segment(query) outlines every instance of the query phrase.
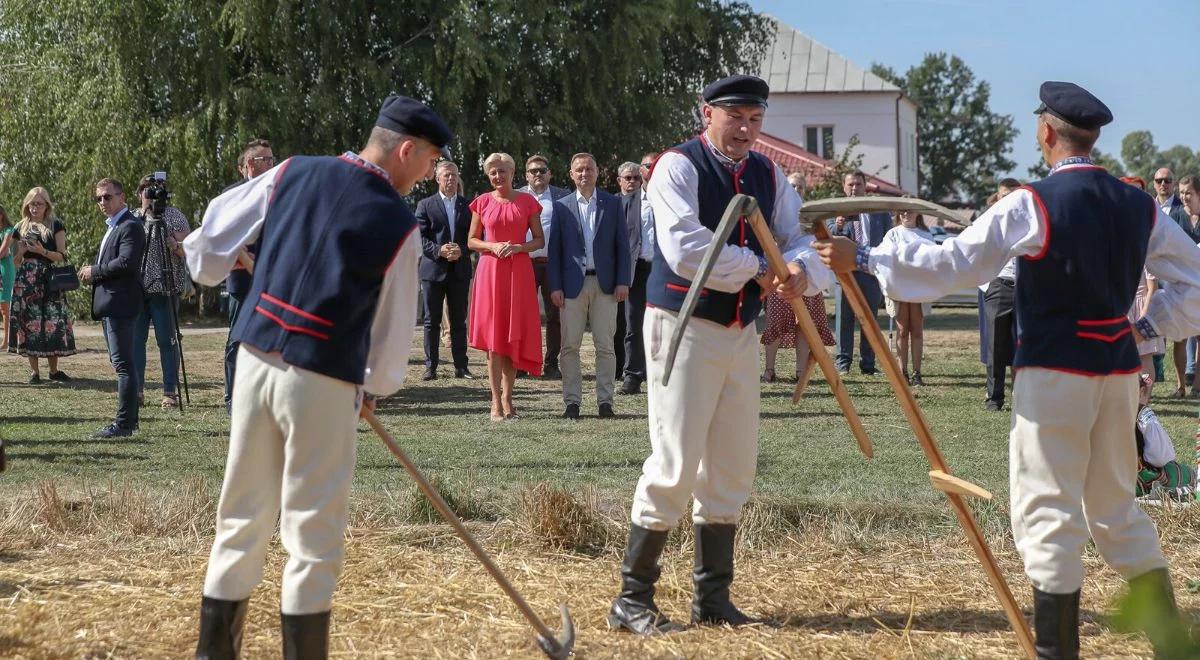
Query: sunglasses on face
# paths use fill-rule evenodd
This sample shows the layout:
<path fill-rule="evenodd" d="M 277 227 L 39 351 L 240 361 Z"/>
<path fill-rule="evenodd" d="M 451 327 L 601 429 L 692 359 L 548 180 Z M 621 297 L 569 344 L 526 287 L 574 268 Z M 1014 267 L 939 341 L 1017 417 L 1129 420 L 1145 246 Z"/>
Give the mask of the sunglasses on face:
<path fill-rule="evenodd" d="M 533 168 L 527 169 L 527 174 L 538 175 L 543 175 L 548 172 L 548 168 L 537 167 L 539 168 Z"/>
<path fill-rule="evenodd" d="M 644 162 L 639 165 L 642 167 L 648 169 L 652 168 L 653 164 L 653 162 Z"/>
<path fill-rule="evenodd" d="M 114 195 L 109 193 L 94 196 L 94 201 L 98 203 L 109 201 L 113 199 Z"/>
<path fill-rule="evenodd" d="M 249 159 L 257 164 L 268 163 L 275 163 L 275 156 L 256 156 Z"/>
<path fill-rule="evenodd" d="M 1173 180 L 1170 178 L 1155 178 L 1154 181 L 1157 184 L 1170 184 Z"/>

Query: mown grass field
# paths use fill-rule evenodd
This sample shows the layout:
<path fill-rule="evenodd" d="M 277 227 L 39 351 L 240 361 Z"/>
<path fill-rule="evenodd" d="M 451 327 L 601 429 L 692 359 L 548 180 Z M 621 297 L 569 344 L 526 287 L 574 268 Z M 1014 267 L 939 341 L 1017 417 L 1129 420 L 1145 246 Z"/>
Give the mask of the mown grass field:
<path fill-rule="evenodd" d="M 591 378 L 585 380 L 584 418 L 576 423 L 558 419 L 562 406 L 558 381 L 520 379 L 515 399 L 522 420 L 490 423 L 481 354 L 471 351 L 472 381 L 455 380 L 445 363 L 439 380 L 423 384 L 419 333 L 415 334 L 408 387 L 380 404 L 380 417 L 418 464 L 449 494 L 548 617 L 556 599 L 568 598 L 576 609 L 583 648 L 596 657 L 749 657 L 1008 656 L 1017 648 L 941 496 L 929 487 L 927 464 L 884 378 L 851 373 L 847 383 L 876 448 L 874 460 L 863 460 L 819 374 L 798 406 L 790 405 L 791 383 L 764 384 L 757 494 L 741 545 L 736 593 L 747 608 L 782 622 L 781 627 L 740 632 L 698 631 L 648 645 L 603 631 L 603 610 L 613 590 L 628 503 L 648 447 L 645 395 L 617 397 L 617 419 L 597 419 Z M 0 655 L 12 657 L 181 657 L 194 642 L 194 610 L 212 531 L 212 503 L 219 487 L 230 427 L 221 402 L 223 331 L 185 336 L 192 404 L 182 413 L 143 407 L 140 434 L 115 441 L 93 441 L 88 435 L 108 422 L 116 406 L 115 385 L 99 335 L 82 330 L 79 354 L 61 362 L 75 382 L 30 386 L 24 359 L 0 358 L 0 431 L 8 447 L 9 471 L 0 475 Z M 364 424 L 360 429 L 347 574 L 338 596 L 333 651 L 343 657 L 490 657 L 533 652 L 519 618 L 414 494 L 411 481 Z M 985 412 L 973 310 L 939 309 L 929 321 L 921 404 L 953 472 L 994 492 L 996 500 L 974 506 L 1020 601 L 1028 606 L 1028 589 L 1007 532 L 1007 413 Z M 1146 652 L 1138 640 L 1110 632 L 1102 616 L 1119 590 L 1119 579 L 1090 556 L 1097 577 L 1085 593 L 1085 647 L 1123 656 Z M 590 523 L 576 528 L 581 538 L 546 547 L 530 487 L 546 483 L 576 497 Z M 1187 511 L 1158 512 L 1179 585 L 1200 575 L 1186 548 L 1200 517 Z M 249 658 L 277 652 L 278 638 L 271 608 L 277 601 L 278 561 L 255 602 L 248 639 Z M 1157 399 L 1154 404 L 1184 459 L 1192 457 L 1197 402 Z M 667 612 L 685 616 L 689 540 L 683 532 L 668 551 Z M 157 403 L 158 376 L 152 343 L 147 401 Z M 783 350 L 778 373 L 793 373 L 792 354 Z M 385 556 L 412 570 L 379 566 Z M 1185 607 L 1193 596 L 1181 589 Z"/>

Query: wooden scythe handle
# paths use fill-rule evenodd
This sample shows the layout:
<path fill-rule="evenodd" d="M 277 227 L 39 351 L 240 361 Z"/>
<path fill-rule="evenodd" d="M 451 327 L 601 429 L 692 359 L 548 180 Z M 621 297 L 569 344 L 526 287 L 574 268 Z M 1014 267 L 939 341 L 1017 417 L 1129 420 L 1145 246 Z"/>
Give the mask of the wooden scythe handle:
<path fill-rule="evenodd" d="M 907 382 L 903 377 L 896 357 L 890 350 L 872 310 L 851 272 L 837 273 L 837 277 L 867 339 L 877 356 L 923 451 L 934 470 L 947 475 L 951 473 Z M 1036 658 L 1034 640 L 1028 624 L 1014 598 L 979 527 L 961 495 L 954 490 L 943 490 L 966 534 L 967 539 L 980 561 L 1025 654 L 1029 658 Z M 824 222 L 813 222 L 813 235 L 820 240 L 830 240 L 830 234 Z"/>
<path fill-rule="evenodd" d="M 801 331 L 810 348 L 845 416 L 860 450 L 868 458 L 873 458 L 873 448 L 855 407 L 820 336 L 819 332 L 801 298 L 797 298 L 789 301 Z M 767 259 L 771 270 L 778 279 L 783 280 L 790 276 L 790 272 L 774 238 L 759 208 L 756 207 L 748 220 Z M 801 390 L 799 382 L 796 387 Z"/>

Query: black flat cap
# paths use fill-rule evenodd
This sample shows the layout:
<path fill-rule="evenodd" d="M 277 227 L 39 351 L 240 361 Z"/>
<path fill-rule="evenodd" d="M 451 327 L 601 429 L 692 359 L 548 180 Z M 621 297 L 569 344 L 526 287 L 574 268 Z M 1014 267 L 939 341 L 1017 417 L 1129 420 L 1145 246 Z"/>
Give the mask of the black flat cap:
<path fill-rule="evenodd" d="M 375 125 L 387 129 L 410 136 L 423 138 L 441 149 L 443 157 L 450 159 L 450 154 L 447 145 L 454 140 L 454 135 L 437 113 L 420 101 L 404 96 L 395 95 L 387 97 L 382 105 Z"/>
<path fill-rule="evenodd" d="M 1085 89 L 1073 83 L 1067 82 L 1048 81 L 1041 84 L 1040 95 L 1041 103 L 1034 114 L 1048 113 L 1061 119 L 1074 126 L 1088 130 L 1094 130 L 1110 123 L 1113 119 L 1111 112 L 1105 104 Z"/>
<path fill-rule="evenodd" d="M 769 87 L 765 81 L 758 77 L 742 74 L 736 74 L 708 84 L 703 90 L 702 95 L 704 102 L 710 105 L 735 106 L 756 106 L 767 107 L 767 100 L 769 93 Z"/>

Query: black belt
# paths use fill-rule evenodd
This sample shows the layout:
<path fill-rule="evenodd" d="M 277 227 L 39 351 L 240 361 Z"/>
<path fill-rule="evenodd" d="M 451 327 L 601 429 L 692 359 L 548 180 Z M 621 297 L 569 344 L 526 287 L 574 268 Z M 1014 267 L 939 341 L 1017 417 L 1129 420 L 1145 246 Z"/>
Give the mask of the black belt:
<path fill-rule="evenodd" d="M 585 276 L 594 276 L 597 274 L 596 273 L 595 269 L 586 269 L 585 272 Z"/>

